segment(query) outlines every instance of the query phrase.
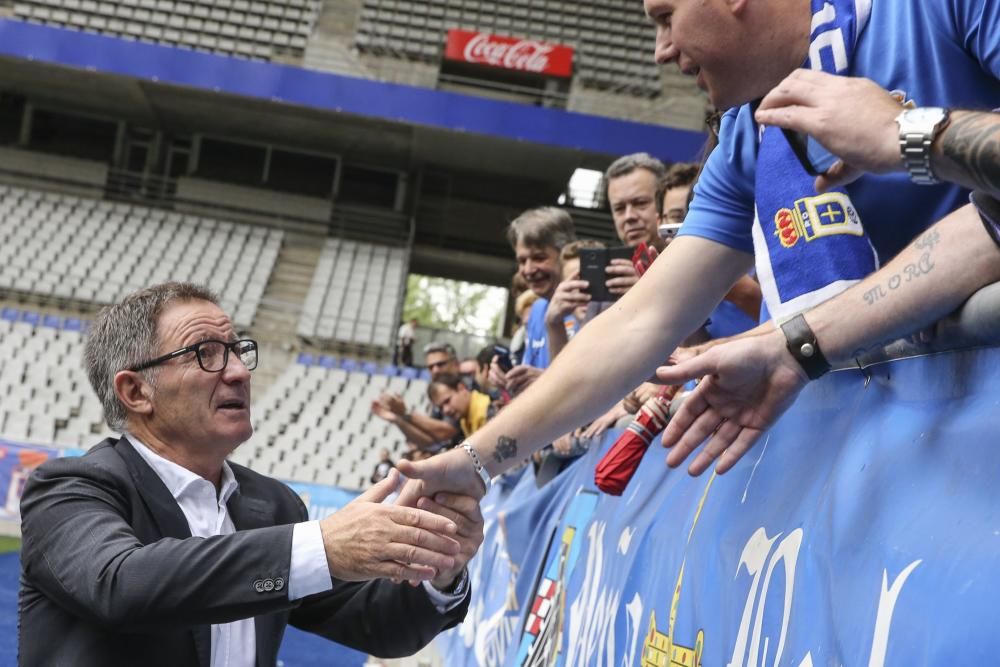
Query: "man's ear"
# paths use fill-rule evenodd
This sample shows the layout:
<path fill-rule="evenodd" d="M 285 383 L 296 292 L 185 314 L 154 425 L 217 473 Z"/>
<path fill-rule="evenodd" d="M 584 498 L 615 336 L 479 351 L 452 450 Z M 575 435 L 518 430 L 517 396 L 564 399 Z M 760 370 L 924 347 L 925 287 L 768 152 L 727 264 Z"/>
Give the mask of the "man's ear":
<path fill-rule="evenodd" d="M 153 389 L 139 372 L 124 370 L 117 372 L 114 378 L 114 385 L 115 393 L 126 409 L 128 413 L 147 415 L 151 414 L 153 409 L 152 401 Z"/>

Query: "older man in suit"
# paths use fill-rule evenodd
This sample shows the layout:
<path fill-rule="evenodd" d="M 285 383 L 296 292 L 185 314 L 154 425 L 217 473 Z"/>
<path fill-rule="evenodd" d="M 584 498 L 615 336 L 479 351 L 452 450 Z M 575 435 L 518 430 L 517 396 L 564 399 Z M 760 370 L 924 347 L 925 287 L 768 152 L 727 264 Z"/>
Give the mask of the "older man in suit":
<path fill-rule="evenodd" d="M 59 459 L 41 466 L 27 483 L 22 502 L 23 534 L 19 662 L 23 665 L 197 665 L 207 667 L 273 665 L 287 623 L 381 657 L 411 654 L 464 617 L 468 602 L 466 563 L 482 541 L 482 518 L 474 499 L 446 494 L 423 500 L 419 509 L 380 504 L 396 486 L 396 473 L 336 513 L 318 521 L 308 521 L 304 505 L 287 486 L 225 460 L 250 434 L 250 372 L 257 364 L 257 344 L 251 339 L 240 340 L 212 294 L 191 284 L 166 283 L 136 293 L 100 312 L 89 333 L 85 353 L 89 379 L 103 403 L 109 425 L 124 435 L 101 442 L 83 457 Z M 419 581 L 414 587 L 389 581 Z"/>

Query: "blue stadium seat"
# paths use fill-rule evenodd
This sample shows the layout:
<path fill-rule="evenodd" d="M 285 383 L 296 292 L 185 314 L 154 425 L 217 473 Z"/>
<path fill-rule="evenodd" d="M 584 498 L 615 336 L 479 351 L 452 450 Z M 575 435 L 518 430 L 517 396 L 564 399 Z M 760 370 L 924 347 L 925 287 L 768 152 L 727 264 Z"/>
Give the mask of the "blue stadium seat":
<path fill-rule="evenodd" d="M 400 370 L 400 376 L 409 380 L 416 379 L 419 377 L 419 373 L 418 369 L 411 367 L 402 367 Z"/>
<path fill-rule="evenodd" d="M 381 374 L 386 375 L 392 377 L 397 377 L 400 373 L 400 368 L 392 364 L 385 364 L 381 369 Z"/>
<path fill-rule="evenodd" d="M 15 309 L 8 307 L 4 307 L 0 313 L 0 319 L 12 322 L 16 322 L 19 317 L 19 311 Z"/>
<path fill-rule="evenodd" d="M 361 371 L 370 375 L 378 373 L 379 369 L 377 364 L 373 362 L 365 362 L 361 364 Z"/>
<path fill-rule="evenodd" d="M 42 326 L 49 328 L 57 329 L 61 329 L 61 320 L 59 317 L 52 315 L 45 315 L 42 321 Z"/>
<path fill-rule="evenodd" d="M 321 355 L 319 358 L 318 365 L 324 368 L 329 369 L 334 369 L 338 367 L 338 362 L 337 358 L 329 355 Z"/>
<path fill-rule="evenodd" d="M 297 363 L 304 365 L 310 366 L 315 363 L 315 359 L 313 355 L 308 353 L 300 353 L 297 358 Z"/>
<path fill-rule="evenodd" d="M 429 382 L 431 379 L 431 374 L 429 370 L 425 368 L 420 371 L 419 378 Z"/>
<path fill-rule="evenodd" d="M 22 315 L 22 321 L 33 326 L 38 326 L 41 320 L 41 314 L 36 312 L 30 311 L 24 311 Z"/>
<path fill-rule="evenodd" d="M 66 318 L 63 322 L 63 329 L 69 331 L 81 331 L 83 328 L 81 320 L 77 318 Z"/>
<path fill-rule="evenodd" d="M 356 371 L 358 368 L 358 362 L 353 359 L 348 359 L 346 358 L 341 360 L 341 368 L 346 371 Z"/>

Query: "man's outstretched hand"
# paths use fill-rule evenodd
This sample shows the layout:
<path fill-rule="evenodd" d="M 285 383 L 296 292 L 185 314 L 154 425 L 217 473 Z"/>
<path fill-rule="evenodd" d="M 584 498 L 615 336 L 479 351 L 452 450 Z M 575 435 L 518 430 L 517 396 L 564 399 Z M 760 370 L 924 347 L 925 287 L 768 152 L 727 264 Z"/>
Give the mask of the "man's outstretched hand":
<path fill-rule="evenodd" d="M 377 578 L 431 580 L 438 578 L 441 573 L 451 572 L 462 559 L 462 538 L 456 539 L 459 527 L 455 521 L 426 510 L 381 503 L 395 490 L 399 480 L 399 474 L 393 469 L 387 477 L 341 509 L 319 522 L 331 575 L 345 581 L 360 581 Z"/>
<path fill-rule="evenodd" d="M 400 493 L 396 504 L 409 507 L 417 507 L 418 500 L 423 497 L 433 498 L 439 492 L 468 496 L 478 501 L 485 495 L 484 483 L 476 472 L 470 457 L 462 448 L 456 448 L 419 462 L 403 460 L 397 463 L 398 470 L 408 479 Z"/>
<path fill-rule="evenodd" d="M 667 458 L 668 466 L 677 467 L 704 441 L 708 440 L 688 468 L 690 474 L 699 476 L 717 460 L 716 473 L 727 472 L 791 404 L 809 380 L 786 348 L 784 335 L 779 330 L 768 333 L 735 338 L 658 369 L 657 377 L 666 384 L 680 384 L 697 378 L 702 381 L 687 397 L 664 431 L 662 438 L 663 445 L 672 449 Z"/>

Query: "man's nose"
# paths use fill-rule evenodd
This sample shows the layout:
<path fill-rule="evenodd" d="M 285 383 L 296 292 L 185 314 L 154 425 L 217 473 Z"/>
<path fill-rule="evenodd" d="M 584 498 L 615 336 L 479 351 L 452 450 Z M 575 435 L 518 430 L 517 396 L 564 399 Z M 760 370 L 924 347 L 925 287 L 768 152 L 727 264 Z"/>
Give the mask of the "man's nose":
<path fill-rule="evenodd" d="M 667 64 L 676 60 L 678 54 L 672 40 L 671 29 L 666 27 L 657 27 L 654 50 L 654 61 L 659 65 Z"/>

